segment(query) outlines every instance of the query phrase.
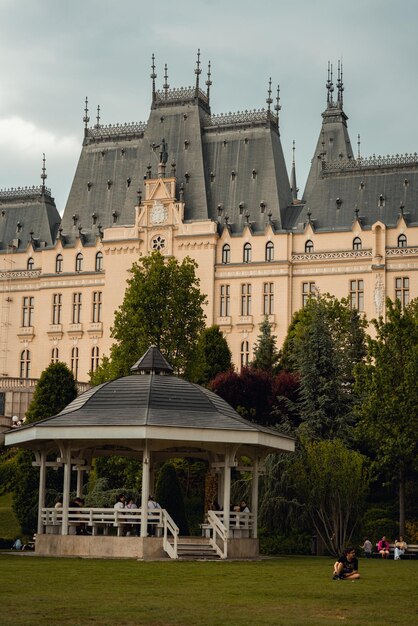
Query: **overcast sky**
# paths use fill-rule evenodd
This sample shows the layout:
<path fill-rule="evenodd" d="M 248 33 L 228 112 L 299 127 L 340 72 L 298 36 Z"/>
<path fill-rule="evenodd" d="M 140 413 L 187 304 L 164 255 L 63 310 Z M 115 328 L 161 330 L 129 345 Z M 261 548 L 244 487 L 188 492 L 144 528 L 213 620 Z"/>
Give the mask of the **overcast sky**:
<path fill-rule="evenodd" d="M 236 0 L 0 0 L 0 188 L 40 184 L 42 153 L 46 152 L 48 181 L 60 212 L 64 209 L 79 156 L 83 137 L 83 112 L 85 96 L 89 98 L 91 124 L 95 123 L 96 107 L 100 103 L 102 124 L 147 121 L 151 100 L 150 64 L 152 52 L 156 57 L 158 88 L 163 85 L 164 63 L 168 64 L 170 88 L 193 85 L 197 48 L 201 50 L 202 67 L 206 73 L 208 60 L 212 63 L 211 109 L 214 114 L 264 107 L 270 75 L 274 86 L 280 84 L 282 110 L 280 124 L 283 149 L 289 168 L 292 160 L 292 141 L 296 140 L 296 154 L 298 185 L 302 192 L 320 129 L 321 115 L 326 103 L 325 85 L 328 59 L 335 64 L 342 58 L 344 69 L 344 104 L 353 148 L 357 154 L 357 133 L 361 134 L 361 155 L 418 152 L 418 35 L 418 1 L 407 0 Z"/>

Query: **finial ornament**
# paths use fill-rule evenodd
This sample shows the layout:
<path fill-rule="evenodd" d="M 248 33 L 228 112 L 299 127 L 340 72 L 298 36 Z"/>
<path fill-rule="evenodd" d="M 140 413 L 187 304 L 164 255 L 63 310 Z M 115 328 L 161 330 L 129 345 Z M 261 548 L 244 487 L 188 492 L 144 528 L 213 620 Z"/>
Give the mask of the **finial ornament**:
<path fill-rule="evenodd" d="M 275 106 L 274 108 L 276 112 L 277 122 L 277 127 L 279 127 L 279 113 L 281 109 L 280 100 L 280 87 L 281 86 L 277 85 L 276 102 Z"/>
<path fill-rule="evenodd" d="M 327 102 L 328 106 L 332 106 L 333 103 L 332 94 L 334 90 L 333 81 L 333 69 L 332 65 L 328 60 L 328 76 L 326 85 L 327 91 Z"/>
<path fill-rule="evenodd" d="M 357 143 L 358 147 L 358 158 L 360 161 L 361 157 L 361 151 L 360 149 L 361 145 L 360 138 L 360 134 L 358 134 L 358 139 Z"/>
<path fill-rule="evenodd" d="M 88 98 L 86 95 L 85 101 L 85 105 L 83 121 L 84 123 L 85 129 L 87 132 L 88 124 L 90 120 L 88 113 Z"/>
<path fill-rule="evenodd" d="M 270 76 L 269 80 L 268 97 L 266 100 L 266 102 L 268 106 L 268 112 L 272 111 L 271 110 L 271 105 L 273 101 L 271 97 L 272 92 L 271 88 L 272 80 Z"/>
<path fill-rule="evenodd" d="M 343 84 L 343 69 L 342 60 L 340 61 L 339 59 L 338 64 L 338 75 L 337 86 L 338 94 L 337 98 L 341 108 L 342 108 L 343 104 L 343 93 L 344 89 Z"/>
<path fill-rule="evenodd" d="M 97 110 L 96 121 L 95 128 L 99 129 L 100 127 L 100 105 L 97 106 Z"/>
<path fill-rule="evenodd" d="M 45 153 L 43 153 L 43 162 L 41 178 L 42 182 L 42 193 L 46 192 L 45 191 L 45 181 L 47 177 L 46 170 L 46 164 Z"/>
<path fill-rule="evenodd" d="M 156 85 L 155 80 L 156 82 L 157 75 L 155 71 L 156 67 L 155 66 L 155 56 L 156 55 L 152 54 L 152 63 L 151 67 L 152 71 L 150 77 L 152 80 L 152 96 L 153 102 L 155 101 L 156 97 Z"/>
<path fill-rule="evenodd" d="M 165 68 L 164 69 L 165 71 L 164 76 L 165 82 L 163 86 L 165 97 L 167 100 L 169 87 L 168 80 L 168 71 L 167 64 L 165 64 Z"/>
<path fill-rule="evenodd" d="M 195 72 L 196 78 L 196 87 L 195 85 L 196 92 L 196 96 L 199 89 L 199 77 L 202 71 L 200 68 L 200 49 L 198 49 L 197 56 L 197 60 Z"/>
<path fill-rule="evenodd" d="M 292 150 L 293 154 L 293 159 L 292 163 L 294 167 L 295 165 L 295 140 L 293 140 Z"/>
<path fill-rule="evenodd" d="M 207 89 L 207 98 L 209 102 L 210 92 L 210 88 L 212 84 L 211 77 L 211 63 L 209 60 L 208 67 L 208 71 L 206 83 Z"/>

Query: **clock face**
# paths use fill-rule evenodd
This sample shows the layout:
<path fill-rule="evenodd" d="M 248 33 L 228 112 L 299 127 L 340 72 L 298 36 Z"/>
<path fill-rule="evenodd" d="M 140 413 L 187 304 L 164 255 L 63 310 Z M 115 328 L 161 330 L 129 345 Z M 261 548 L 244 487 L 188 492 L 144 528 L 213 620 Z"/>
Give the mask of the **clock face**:
<path fill-rule="evenodd" d="M 155 225 L 164 223 L 167 217 L 167 210 L 162 203 L 156 202 L 152 208 L 151 211 L 151 222 Z"/>

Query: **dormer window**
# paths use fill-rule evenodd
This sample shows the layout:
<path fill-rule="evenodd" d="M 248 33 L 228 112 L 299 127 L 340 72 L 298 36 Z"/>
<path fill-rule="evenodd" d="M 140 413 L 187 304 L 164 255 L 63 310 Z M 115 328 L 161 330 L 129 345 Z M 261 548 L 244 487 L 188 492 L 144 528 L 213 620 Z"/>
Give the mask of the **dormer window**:
<path fill-rule="evenodd" d="M 77 272 L 81 272 L 83 268 L 83 257 L 82 253 L 78 253 L 76 256 L 75 267 L 75 271 Z"/>
<path fill-rule="evenodd" d="M 230 246 L 229 244 L 225 244 L 222 249 L 222 264 L 229 264 L 230 262 Z"/>
<path fill-rule="evenodd" d="M 274 260 L 274 244 L 270 241 L 266 243 L 265 252 L 265 260 L 268 262 L 270 262 Z"/>
<path fill-rule="evenodd" d="M 377 206 L 381 207 L 384 207 L 385 205 L 385 198 L 383 194 L 380 194 L 379 199 L 379 205 Z"/>
<path fill-rule="evenodd" d="M 252 259 L 252 247 L 250 243 L 246 243 L 244 244 L 243 253 L 243 262 L 246 263 L 250 263 Z"/>
<path fill-rule="evenodd" d="M 398 248 L 402 248 L 407 247 L 407 239 L 406 235 L 402 234 L 398 236 Z"/>
<path fill-rule="evenodd" d="M 360 237 L 355 237 L 353 240 L 353 250 L 361 250 L 362 248 L 362 242 Z"/>
<path fill-rule="evenodd" d="M 312 253 L 314 250 L 314 245 L 312 241 L 313 240 L 307 240 L 305 244 L 305 253 Z"/>

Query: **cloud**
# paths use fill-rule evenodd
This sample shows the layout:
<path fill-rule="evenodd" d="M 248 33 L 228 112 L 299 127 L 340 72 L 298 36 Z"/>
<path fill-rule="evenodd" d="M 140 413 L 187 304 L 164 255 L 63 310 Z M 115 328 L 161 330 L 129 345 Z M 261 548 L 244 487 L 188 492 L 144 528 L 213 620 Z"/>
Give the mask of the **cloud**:
<path fill-rule="evenodd" d="M 7 148 L 8 152 L 24 153 L 29 156 L 34 156 L 44 152 L 49 155 L 58 157 L 63 156 L 74 156 L 79 152 L 80 146 L 79 140 L 74 136 L 58 135 L 35 125 L 34 123 L 15 116 L 0 119 L 0 148 L 3 147 Z"/>

